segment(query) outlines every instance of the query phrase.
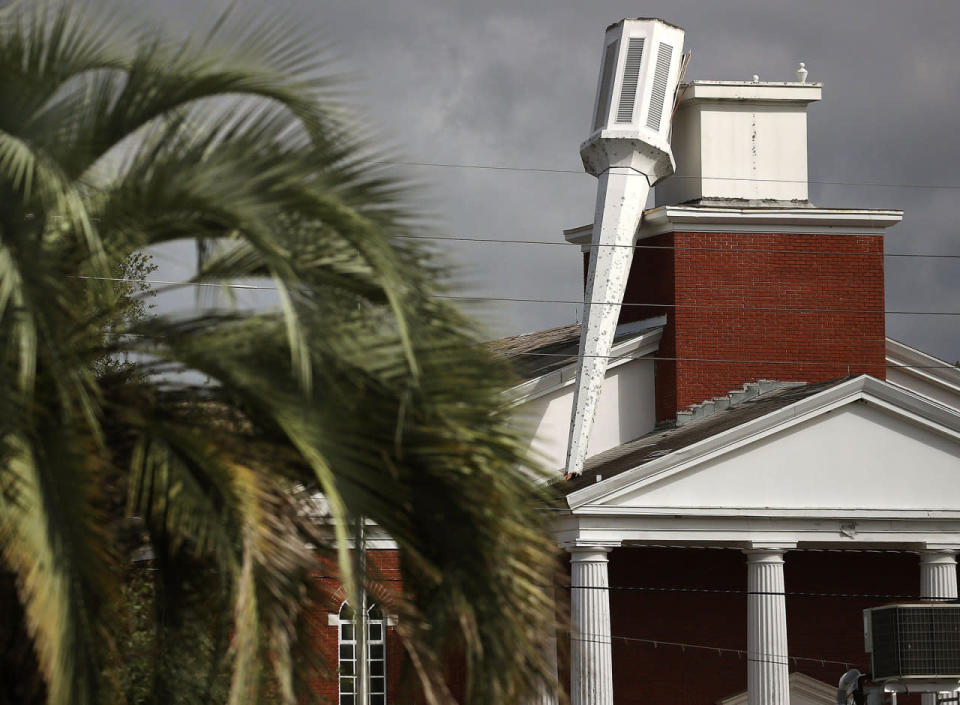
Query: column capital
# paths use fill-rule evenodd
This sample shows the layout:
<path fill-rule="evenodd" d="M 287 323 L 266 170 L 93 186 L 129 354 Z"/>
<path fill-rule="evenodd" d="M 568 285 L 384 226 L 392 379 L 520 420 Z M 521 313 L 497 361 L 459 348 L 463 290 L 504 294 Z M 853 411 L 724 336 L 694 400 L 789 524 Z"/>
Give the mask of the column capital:
<path fill-rule="evenodd" d="M 751 543 L 741 551 L 748 556 L 748 561 L 753 562 L 772 562 L 777 561 L 782 562 L 784 553 L 797 547 L 796 542 L 759 543 Z"/>
<path fill-rule="evenodd" d="M 593 552 L 606 554 L 612 549 L 617 548 L 621 545 L 619 541 L 596 541 L 574 540 L 560 543 L 558 547 L 572 554 L 573 560 L 577 560 L 577 556 Z"/>
<path fill-rule="evenodd" d="M 956 556 L 960 547 L 955 545 L 937 544 L 925 544 L 923 548 L 919 551 L 921 562 L 956 562 Z"/>
<path fill-rule="evenodd" d="M 608 563 L 608 552 L 617 546 L 607 544 L 593 543 L 579 543 L 571 545 L 568 544 L 561 546 L 571 554 L 571 563 L 583 563 L 587 562 L 598 563 Z"/>

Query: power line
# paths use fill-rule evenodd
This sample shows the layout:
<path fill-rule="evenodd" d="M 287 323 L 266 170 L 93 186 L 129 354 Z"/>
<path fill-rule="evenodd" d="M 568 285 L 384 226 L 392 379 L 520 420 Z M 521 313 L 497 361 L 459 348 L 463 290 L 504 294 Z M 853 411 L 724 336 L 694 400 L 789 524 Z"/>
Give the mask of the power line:
<path fill-rule="evenodd" d="M 598 247 L 628 248 L 639 250 L 671 250 L 685 252 L 689 251 L 693 252 L 700 251 L 735 254 L 748 253 L 830 256 L 904 258 L 959 259 L 960 254 L 898 253 L 876 253 L 811 250 L 791 250 L 748 248 L 728 248 L 691 246 L 645 245 L 599 244 L 589 243 L 581 244 L 556 241 L 523 239 L 519 240 L 462 236 L 395 235 L 391 237 L 403 239 L 460 242 L 511 244 L 547 246 L 599 248 Z"/>
<path fill-rule="evenodd" d="M 960 185 L 871 182 L 861 182 L 837 180 L 797 179 L 768 179 L 762 178 L 674 174 L 669 178 L 678 179 L 701 179 L 715 181 L 729 181 L 759 183 L 801 183 L 824 185 L 874 187 L 882 188 L 924 189 L 935 190 L 960 190 Z M 569 174 L 588 176 L 584 170 L 484 164 L 468 164 L 399 160 L 369 160 L 364 163 L 388 166 L 407 166 L 437 168 L 488 170 L 496 171 Z"/>
<path fill-rule="evenodd" d="M 843 661 L 820 657 L 799 656 L 763 653 L 753 656 L 749 650 L 672 641 L 658 639 L 587 633 L 574 634 L 569 630 L 559 630 L 565 634 L 569 634 L 572 641 L 584 643 L 610 644 L 615 641 L 630 643 L 642 643 L 657 648 L 661 646 L 714 652 L 718 655 L 733 654 L 743 657 L 748 661 L 786 665 L 792 660 L 795 664 L 799 661 L 815 662 L 822 665 L 835 664 L 844 666 L 845 670 L 858 662 L 852 661 Z"/>
<path fill-rule="evenodd" d="M 750 360 L 719 358 L 702 358 L 635 355 L 628 353 L 620 355 L 588 355 L 557 353 L 517 352 L 504 357 L 527 356 L 564 358 L 572 361 L 584 358 L 594 358 L 614 360 L 626 360 L 641 359 L 659 361 L 753 364 L 841 367 L 881 367 L 899 369 L 949 369 L 958 370 L 957 366 L 948 364 L 938 365 L 907 365 L 888 363 L 882 365 L 866 363 L 862 361 L 848 362 L 835 362 L 804 360 Z"/>
<path fill-rule="evenodd" d="M 743 311 L 831 313 L 853 313 L 864 314 L 960 316 L 960 311 L 910 311 L 870 309 L 842 309 L 820 308 L 742 306 L 705 304 L 677 304 L 634 302 L 589 302 L 582 300 L 529 298 L 518 297 L 465 296 L 461 295 L 433 295 L 437 298 L 470 301 L 489 301 L 546 304 L 568 304 L 594 306 L 615 306 L 682 309 L 686 308 L 707 309 L 714 311 L 720 310 Z"/>
<path fill-rule="evenodd" d="M 670 308 L 676 309 L 691 308 L 717 310 L 812 313 L 839 313 L 905 315 L 960 316 L 960 311 L 912 311 L 869 309 L 843 309 L 788 307 L 727 306 L 707 304 L 676 304 L 633 302 L 586 302 L 582 300 L 476 296 L 433 294 L 432 298 L 467 301 L 489 301 L 546 304 L 563 304 L 596 306 L 613 305 L 625 307 Z M 277 291 L 281 287 L 266 285 L 251 285 L 222 282 L 201 282 L 140 279 L 117 277 L 78 276 L 79 279 L 167 285 L 172 286 L 189 286 L 251 290 Z"/>

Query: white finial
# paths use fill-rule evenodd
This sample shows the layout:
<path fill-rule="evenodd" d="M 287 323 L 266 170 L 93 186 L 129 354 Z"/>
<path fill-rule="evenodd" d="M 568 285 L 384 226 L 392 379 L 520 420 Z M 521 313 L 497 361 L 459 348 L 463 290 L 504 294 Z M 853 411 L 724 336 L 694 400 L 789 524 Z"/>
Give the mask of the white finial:
<path fill-rule="evenodd" d="M 752 80 L 754 83 L 758 83 L 760 79 L 759 80 L 759 75 L 755 74 L 754 74 L 752 78 Z"/>
<path fill-rule="evenodd" d="M 800 62 L 798 68 L 796 72 L 796 76 L 799 83 L 806 83 L 806 79 L 808 75 L 808 70 L 807 70 L 804 62 Z"/>

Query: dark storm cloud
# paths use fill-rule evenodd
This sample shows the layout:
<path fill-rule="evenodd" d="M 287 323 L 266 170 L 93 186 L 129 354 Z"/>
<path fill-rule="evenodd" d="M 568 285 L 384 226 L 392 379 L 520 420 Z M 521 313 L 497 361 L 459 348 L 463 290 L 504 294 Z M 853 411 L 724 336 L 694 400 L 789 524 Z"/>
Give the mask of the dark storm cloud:
<path fill-rule="evenodd" d="M 959 185 L 960 149 L 955 123 L 960 112 L 960 3 L 949 1 L 704 0 L 563 2 L 400 0 L 352 0 L 340 3 L 290 0 L 276 7 L 318 27 L 318 38 L 334 38 L 342 67 L 358 70 L 363 78 L 354 86 L 359 109 L 377 125 L 386 143 L 414 161 L 579 169 L 578 144 L 587 134 L 604 26 L 624 16 L 658 16 L 684 27 L 693 58 L 688 78 L 792 80 L 798 60 L 807 62 L 811 80 L 824 81 L 824 100 L 809 107 L 809 161 L 812 180 Z M 451 169 L 409 170 L 419 180 L 429 183 L 423 202 L 439 216 L 441 234 L 560 241 L 560 230 L 591 221 L 596 181 L 584 175 Z M 497 244 L 465 244 L 447 248 L 468 294 L 575 300 L 581 293 L 580 255 L 574 249 Z M 822 206 L 904 208 L 904 222 L 888 233 L 887 251 L 960 253 L 960 225 L 953 213 L 960 191 L 813 185 L 810 198 Z M 887 308 L 960 311 L 960 260 L 887 260 Z M 960 317 L 890 316 L 888 334 L 951 360 L 960 359 Z M 492 333 L 507 334 L 570 322 L 576 314 L 573 305 L 492 304 L 482 311 Z M 197 3 L 184 0 L 140 0 L 149 12 L 187 26 L 198 16 Z"/>

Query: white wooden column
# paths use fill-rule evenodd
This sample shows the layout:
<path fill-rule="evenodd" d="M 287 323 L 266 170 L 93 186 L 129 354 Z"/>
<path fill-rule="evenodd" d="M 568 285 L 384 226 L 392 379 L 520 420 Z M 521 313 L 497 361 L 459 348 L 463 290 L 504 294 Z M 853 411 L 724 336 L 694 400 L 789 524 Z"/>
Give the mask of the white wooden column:
<path fill-rule="evenodd" d="M 949 600 L 958 598 L 957 564 L 956 551 L 947 549 L 923 550 L 920 555 L 921 579 L 920 595 L 924 600 Z"/>
<path fill-rule="evenodd" d="M 789 692 L 788 649 L 784 587 L 784 548 L 752 548 L 747 550 L 748 568 L 748 705 L 789 705 Z"/>
<path fill-rule="evenodd" d="M 571 705 L 613 705 L 613 689 L 610 606 L 609 602 L 608 559 L 609 546 L 575 546 L 569 548 L 571 557 Z"/>
<path fill-rule="evenodd" d="M 929 549 L 920 552 L 921 583 L 920 592 L 921 597 L 926 600 L 949 600 L 958 598 L 957 566 L 956 551 L 951 549 Z M 922 705 L 936 705 L 936 693 L 926 693 L 921 696 Z"/>

